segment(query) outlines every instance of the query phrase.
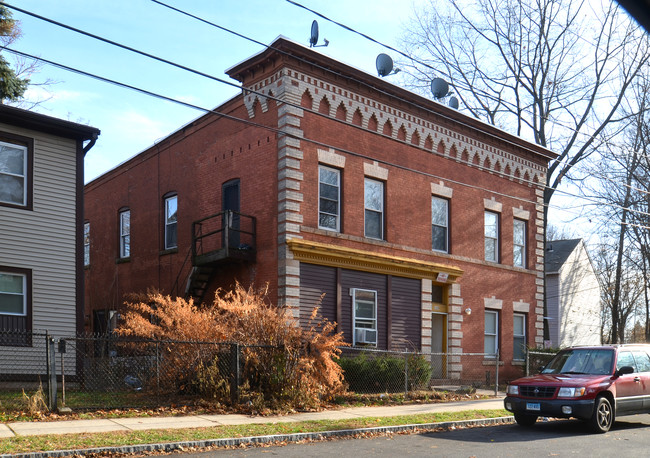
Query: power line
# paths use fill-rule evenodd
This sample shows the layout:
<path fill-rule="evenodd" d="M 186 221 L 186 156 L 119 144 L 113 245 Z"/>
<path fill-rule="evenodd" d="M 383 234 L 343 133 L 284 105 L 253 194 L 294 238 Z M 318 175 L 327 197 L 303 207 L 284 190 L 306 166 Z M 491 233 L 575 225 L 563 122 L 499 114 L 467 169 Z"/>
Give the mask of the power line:
<path fill-rule="evenodd" d="M 168 60 L 136 49 L 79 29 L 39 15 L 11 5 L 5 4 L 8 7 L 61 27 L 118 47 L 173 66 L 207 78 L 242 89 L 239 85 L 231 82 L 176 63 Z M 246 88 L 246 92 L 255 93 L 255 94 L 297 107 L 317 115 L 326 117 L 341 122 L 341 121 L 323 114 L 312 109 L 308 109 L 275 97 Z M 151 0 L 156 3 L 170 8 L 180 13 L 185 14 L 214 26 L 230 32 L 236 35 L 253 41 L 259 43 L 243 35 L 212 23 L 178 9 L 169 6 L 157 0 Z M 139 88 L 133 87 L 95 75 L 87 74 L 87 76 L 92 76 L 113 84 L 117 84 L 151 95 L 159 97 L 165 97 Z M 499 195 L 506 197 L 512 198 L 537 205 L 537 203 L 529 200 L 501 193 L 496 193 L 495 191 L 481 187 L 473 186 L 473 187 Z M 418 105 L 412 102 L 382 91 L 378 91 L 397 99 L 408 103 L 413 106 L 425 109 L 427 112 L 441 116 L 439 113 L 434 113 L 429 109 Z M 471 186 L 466 183 L 458 182 L 450 179 L 429 174 L 429 176 L 465 186 Z M 555 192 L 569 196 L 589 200 L 589 198 L 569 193 L 565 191 L 555 189 Z M 516 178 L 522 181 L 538 186 L 549 188 L 544 184 L 521 178 Z M 182 103 L 187 106 L 208 112 L 219 113 L 212 110 L 208 110 L 204 108 L 188 104 Z M 469 164 L 469 161 L 460 161 L 466 163 L 481 170 L 493 171 L 483 166 L 479 166 L 475 164 Z M 63 68 L 66 67 L 47 60 L 50 64 Z M 630 211 L 647 215 L 649 214 L 636 210 L 630 210 Z M 457 120 L 442 116 L 457 123 L 464 124 Z M 69 67 L 67 69 L 71 71 L 82 72 L 79 70 Z M 501 175 L 508 178 L 513 178 L 503 173 L 497 172 Z M 401 167 L 397 165 L 387 162 L 386 165 L 391 165 L 395 167 Z M 590 199 L 595 203 L 601 203 L 595 199 Z M 274 49 L 275 48 L 262 44 L 265 47 Z M 360 81 L 347 77 L 348 80 Z M 167 100 L 174 101 L 174 99 L 166 98 Z M 375 159 L 360 155 L 368 159 Z M 551 204 L 544 204 L 550 208 Z M 357 154 L 353 152 L 348 152 L 351 154 Z M 33 56 L 30 56 L 32 58 L 39 59 Z M 285 132 L 279 131 L 280 133 L 285 134 Z M 420 173 L 425 173 L 413 170 L 411 170 Z M 370 86 L 366 83 L 362 83 L 368 86 Z M 376 90 L 378 88 L 371 86 Z M 624 208 L 619 205 L 618 208 Z M 318 142 L 311 140 L 315 143 L 319 143 Z M 292 3 L 296 3 L 289 0 Z M 263 127 L 268 128 L 268 126 Z"/>
<path fill-rule="evenodd" d="M 538 202 L 515 196 L 513 196 L 478 186 L 451 179 L 379 159 L 322 142 L 293 134 L 289 132 L 276 128 L 233 116 L 215 109 L 209 109 L 144 89 L 140 88 L 62 64 L 6 47 L 2 48 L 20 56 L 32 59 L 54 66 L 58 68 L 132 90 L 153 97 L 178 104 L 207 113 L 211 113 L 228 119 L 271 131 L 279 135 L 288 137 L 314 144 L 323 148 L 334 149 L 356 157 L 377 162 L 385 165 L 463 186 L 490 192 L 493 194 L 527 203 L 538 205 Z"/>

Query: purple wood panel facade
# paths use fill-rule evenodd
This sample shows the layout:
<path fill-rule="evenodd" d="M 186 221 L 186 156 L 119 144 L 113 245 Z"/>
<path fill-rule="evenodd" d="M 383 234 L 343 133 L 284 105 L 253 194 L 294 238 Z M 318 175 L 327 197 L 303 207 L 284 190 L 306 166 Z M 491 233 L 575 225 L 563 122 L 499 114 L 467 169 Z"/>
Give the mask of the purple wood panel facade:
<path fill-rule="evenodd" d="M 300 288 L 300 323 L 302 327 L 307 327 L 314 306 L 318 305 L 322 295 L 324 295 L 320 304 L 319 314 L 323 317 L 333 322 L 337 322 L 336 311 L 336 268 L 301 263 Z"/>
<path fill-rule="evenodd" d="M 421 280 L 409 278 L 397 277 L 392 277 L 391 300 L 391 313 L 392 343 L 391 348 L 396 349 L 398 348 L 407 350 L 420 349 L 421 335 Z"/>
<path fill-rule="evenodd" d="M 321 316 L 337 322 L 346 342 L 352 342 L 353 308 L 351 291 L 356 288 L 377 292 L 377 348 L 420 349 L 421 333 L 421 280 L 415 279 L 389 276 L 380 274 L 301 263 L 300 270 L 300 321 L 302 326 L 307 326 L 311 310 L 323 293 L 325 293 L 321 306 Z M 337 317 L 337 286 L 341 292 L 340 317 Z M 337 285 L 337 272 L 341 283 Z"/>

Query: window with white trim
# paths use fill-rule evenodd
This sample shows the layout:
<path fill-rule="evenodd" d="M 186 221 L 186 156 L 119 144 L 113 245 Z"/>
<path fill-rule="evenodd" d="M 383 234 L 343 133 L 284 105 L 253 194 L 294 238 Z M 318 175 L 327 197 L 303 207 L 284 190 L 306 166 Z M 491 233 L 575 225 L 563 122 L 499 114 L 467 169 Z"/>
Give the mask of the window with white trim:
<path fill-rule="evenodd" d="M 28 191 L 29 187 L 28 178 L 28 149 L 26 146 L 0 141 L 0 203 L 24 207 L 28 206 Z"/>
<path fill-rule="evenodd" d="M 369 178 L 365 178 L 364 194 L 365 196 L 365 216 L 364 220 L 365 230 L 364 232 L 366 237 L 382 240 L 384 239 L 384 183 L 380 181 L 374 180 Z"/>
<path fill-rule="evenodd" d="M 341 188 L 340 177 L 340 171 L 329 167 L 319 166 L 319 220 L 318 224 L 319 228 L 336 231 L 340 231 L 340 208 L 341 204 L 340 193 Z"/>
<path fill-rule="evenodd" d="M 170 249 L 177 248 L 177 196 L 176 195 L 165 198 L 165 249 Z"/>
<path fill-rule="evenodd" d="M 130 258 L 130 210 L 123 210 L 119 212 L 120 228 L 120 258 Z"/>
<path fill-rule="evenodd" d="M 84 226 L 84 233 L 83 237 L 84 251 L 84 266 L 90 266 L 90 223 L 85 221 Z"/>
<path fill-rule="evenodd" d="M 526 222 L 518 219 L 514 219 L 513 224 L 513 265 L 517 267 L 526 267 Z"/>
<path fill-rule="evenodd" d="M 449 209 L 448 200 L 440 197 L 432 196 L 432 250 L 448 253 L 449 249 L 448 245 L 449 241 L 449 230 L 448 223 Z"/>
<path fill-rule="evenodd" d="M 494 311 L 486 310 L 485 313 L 484 340 L 484 352 L 487 357 L 495 357 L 498 349 L 498 312 Z"/>
<path fill-rule="evenodd" d="M 23 274 L 4 272 L 0 272 L 0 314 L 4 315 L 21 316 L 26 316 L 27 312 L 27 288 L 26 282 L 27 276 Z"/>
<path fill-rule="evenodd" d="M 526 348 L 526 315 L 514 313 L 513 316 L 513 360 L 521 361 L 525 360 Z"/>
<path fill-rule="evenodd" d="M 484 216 L 484 225 L 485 247 L 485 260 L 492 262 L 499 262 L 498 249 L 499 251 L 499 214 L 489 211 L 485 211 Z"/>
<path fill-rule="evenodd" d="M 362 345 L 377 346 L 377 292 L 372 290 L 353 289 L 353 345 Z"/>

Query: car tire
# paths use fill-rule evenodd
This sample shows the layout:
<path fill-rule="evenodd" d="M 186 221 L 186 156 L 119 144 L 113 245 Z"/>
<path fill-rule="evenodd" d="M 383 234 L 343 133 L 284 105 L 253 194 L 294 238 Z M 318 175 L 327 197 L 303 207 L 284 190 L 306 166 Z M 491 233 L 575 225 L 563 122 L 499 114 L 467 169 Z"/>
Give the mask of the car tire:
<path fill-rule="evenodd" d="M 593 430 L 597 433 L 605 433 L 609 431 L 614 421 L 614 411 L 610 402 L 604 395 L 596 399 L 595 408 L 592 414 L 590 423 Z"/>
<path fill-rule="evenodd" d="M 526 427 L 530 427 L 534 425 L 536 423 L 538 416 L 534 415 L 520 414 L 515 413 L 514 416 L 515 420 L 518 425 Z"/>

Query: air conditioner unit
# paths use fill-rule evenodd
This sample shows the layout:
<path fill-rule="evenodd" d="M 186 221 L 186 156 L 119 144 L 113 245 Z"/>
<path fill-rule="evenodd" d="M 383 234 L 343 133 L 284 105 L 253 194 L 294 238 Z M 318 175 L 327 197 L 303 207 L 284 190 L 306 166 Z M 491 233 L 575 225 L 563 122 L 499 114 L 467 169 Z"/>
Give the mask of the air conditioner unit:
<path fill-rule="evenodd" d="M 355 331 L 355 344 L 368 344 L 377 345 L 377 331 L 372 329 L 356 328 Z"/>

